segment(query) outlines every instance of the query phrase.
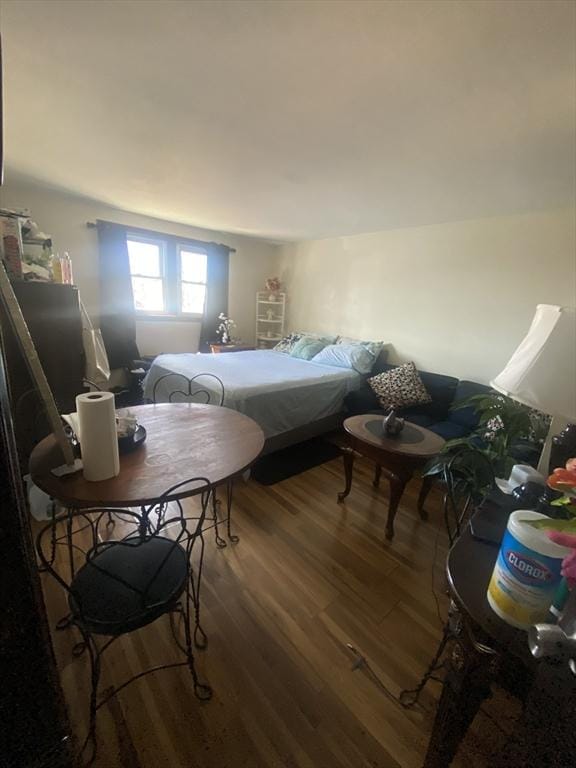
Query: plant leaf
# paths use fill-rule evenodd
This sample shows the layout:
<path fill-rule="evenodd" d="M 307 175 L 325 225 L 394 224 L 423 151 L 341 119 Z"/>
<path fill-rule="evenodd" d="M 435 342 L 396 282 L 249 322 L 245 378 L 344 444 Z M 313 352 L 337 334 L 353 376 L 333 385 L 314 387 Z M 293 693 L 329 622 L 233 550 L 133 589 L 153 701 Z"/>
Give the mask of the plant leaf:
<path fill-rule="evenodd" d="M 518 520 L 518 522 L 523 522 L 534 528 L 544 530 L 553 530 L 574 533 L 576 533 L 576 518 L 568 520 L 558 519 L 522 520 Z"/>

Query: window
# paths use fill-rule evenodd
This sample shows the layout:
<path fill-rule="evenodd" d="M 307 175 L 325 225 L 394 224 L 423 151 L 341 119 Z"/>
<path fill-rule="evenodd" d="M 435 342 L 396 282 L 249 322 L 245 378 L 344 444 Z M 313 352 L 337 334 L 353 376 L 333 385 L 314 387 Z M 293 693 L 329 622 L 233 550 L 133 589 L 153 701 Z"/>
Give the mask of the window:
<path fill-rule="evenodd" d="M 128 238 L 127 243 L 135 310 L 150 313 L 161 313 L 166 311 L 164 280 L 164 263 L 163 244 L 158 241 Z"/>
<path fill-rule="evenodd" d="M 179 247 L 180 275 L 180 292 L 181 312 L 200 314 L 204 313 L 207 277 L 207 254 L 199 251 L 195 251 L 184 247 Z"/>
<path fill-rule="evenodd" d="M 139 235 L 128 233 L 127 244 L 135 310 L 139 313 L 157 316 L 172 316 L 193 317 L 203 315 L 206 301 L 207 271 L 207 253 L 200 247 L 180 242 L 168 235 L 165 239 L 144 237 Z"/>

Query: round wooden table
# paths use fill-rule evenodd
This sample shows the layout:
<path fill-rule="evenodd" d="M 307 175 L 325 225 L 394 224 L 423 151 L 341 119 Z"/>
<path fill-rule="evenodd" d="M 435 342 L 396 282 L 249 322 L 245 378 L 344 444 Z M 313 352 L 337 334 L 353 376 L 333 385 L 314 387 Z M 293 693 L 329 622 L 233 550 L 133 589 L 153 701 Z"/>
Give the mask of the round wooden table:
<path fill-rule="evenodd" d="M 429 430 L 407 421 L 401 433 L 393 438 L 385 436 L 383 430 L 383 417 L 375 414 L 352 416 L 344 421 L 347 445 L 343 450 L 346 489 L 338 495 L 338 501 L 343 501 L 351 491 L 354 458 L 355 452 L 373 460 L 376 464 L 374 486 L 378 487 L 382 470 L 390 481 L 390 498 L 386 529 L 386 538 L 390 540 L 394 537 L 394 521 L 399 503 L 406 485 L 412 477 L 415 470 L 425 464 L 427 460 L 439 453 L 445 443 L 444 439 Z M 419 508 L 421 518 L 426 520 L 426 512 Z"/>
<path fill-rule="evenodd" d="M 72 475 L 57 477 L 50 471 L 63 463 L 62 453 L 53 435 L 46 437 L 33 449 L 30 459 L 30 472 L 33 482 L 49 495 L 72 508 L 107 507 L 135 507 L 154 503 L 172 486 L 193 477 L 204 477 L 214 487 L 244 472 L 258 457 L 264 445 L 264 435 L 258 424 L 249 417 L 227 408 L 201 404 L 181 403 L 136 406 L 130 409 L 147 432 L 147 439 L 143 446 L 131 453 L 120 456 L 120 474 L 106 481 L 92 482 L 85 480 L 81 471 Z M 194 486 L 187 486 L 169 495 L 166 500 L 180 499 L 195 494 Z"/>

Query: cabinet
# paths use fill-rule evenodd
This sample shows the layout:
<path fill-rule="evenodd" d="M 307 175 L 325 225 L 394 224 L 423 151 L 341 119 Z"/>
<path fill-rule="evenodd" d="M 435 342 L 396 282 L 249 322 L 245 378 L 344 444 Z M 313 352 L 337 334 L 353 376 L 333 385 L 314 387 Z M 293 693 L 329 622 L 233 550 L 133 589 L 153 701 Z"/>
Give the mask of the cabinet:
<path fill-rule="evenodd" d="M 84 391 L 83 382 L 85 367 L 80 306 L 78 289 L 74 286 L 50 283 L 15 281 L 12 285 L 60 413 L 75 411 L 75 396 Z M 26 466 L 31 448 L 50 431 L 40 399 L 35 390 L 24 356 L 2 304 L 0 302 L 0 320 L 16 436 L 22 467 Z"/>
<path fill-rule="evenodd" d="M 270 348 L 283 338 L 285 325 L 285 315 L 286 293 L 271 294 L 268 292 L 257 292 L 256 303 L 256 342 L 257 348 Z"/>

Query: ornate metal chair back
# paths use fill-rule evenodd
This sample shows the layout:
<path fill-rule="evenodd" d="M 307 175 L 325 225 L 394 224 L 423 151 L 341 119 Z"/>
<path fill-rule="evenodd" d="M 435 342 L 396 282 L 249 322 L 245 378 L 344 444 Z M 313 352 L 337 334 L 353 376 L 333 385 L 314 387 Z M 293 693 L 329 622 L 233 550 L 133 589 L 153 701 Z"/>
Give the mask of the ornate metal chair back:
<path fill-rule="evenodd" d="M 175 379 L 175 388 L 168 391 L 167 402 L 193 402 L 198 395 L 202 398 L 199 402 L 222 406 L 225 398 L 224 384 L 220 378 L 214 374 L 208 373 L 201 373 L 191 377 L 187 377 L 183 374 L 171 372 L 159 377 L 154 384 L 152 394 L 152 402 L 157 404 L 159 395 L 158 388 L 160 383 L 165 382 L 169 379 Z M 178 396 L 181 400 L 175 400 Z"/>

